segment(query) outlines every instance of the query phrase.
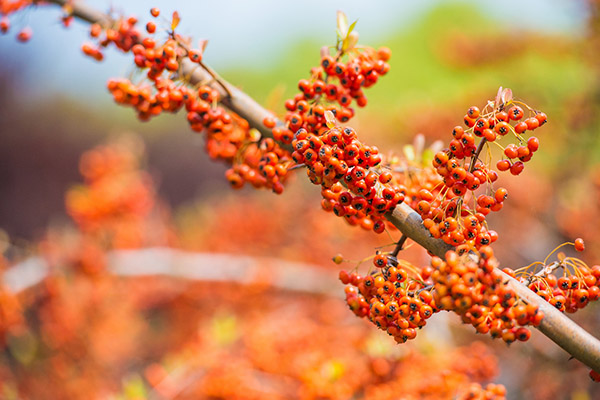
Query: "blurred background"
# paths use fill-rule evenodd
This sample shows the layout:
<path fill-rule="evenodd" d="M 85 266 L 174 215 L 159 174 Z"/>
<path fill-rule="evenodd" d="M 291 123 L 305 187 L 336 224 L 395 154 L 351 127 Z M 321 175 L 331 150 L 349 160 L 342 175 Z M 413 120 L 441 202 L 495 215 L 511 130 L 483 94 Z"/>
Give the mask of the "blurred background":
<path fill-rule="evenodd" d="M 203 138 L 191 131 L 182 115 L 165 115 L 142 124 L 131 110 L 114 105 L 105 85 L 110 77 L 129 76 L 133 70 L 130 56 L 111 49 L 100 64 L 83 55 L 79 46 L 88 38 L 89 26 L 75 20 L 68 30 L 59 22 L 60 12 L 56 6 L 37 6 L 11 17 L 12 30 L 0 37 L 0 138 L 0 224 L 7 263 L 17 263 L 42 253 L 53 268 L 86 269 L 86 280 L 63 276 L 18 301 L 27 314 L 17 330 L 5 334 L 9 349 L 1 357 L 4 398 L 50 398 L 43 388 L 53 384 L 64 389 L 59 398 L 77 398 L 82 393 L 96 392 L 99 398 L 186 398 L 253 398 L 223 392 L 228 380 L 249 376 L 248 388 L 260 387 L 254 399 L 284 393 L 281 398 L 321 396 L 352 398 L 351 384 L 342 377 L 365 373 L 364 385 L 383 381 L 387 366 L 399 374 L 401 362 L 421 354 L 451 352 L 454 345 L 468 345 L 477 337 L 451 314 L 428 333 L 403 350 L 388 342 L 385 334 L 351 316 L 334 295 L 323 304 L 317 295 L 269 288 L 269 269 L 252 270 L 252 285 L 203 284 L 150 278 L 113 282 L 98 278 L 106 248 L 137 248 L 166 245 L 203 254 L 217 253 L 312 264 L 323 279 L 335 280 L 338 268 L 329 261 L 338 251 L 351 260 L 363 259 L 388 241 L 351 228 L 318 210 L 318 191 L 302 179 L 292 179 L 282 197 L 248 188 L 233 192 L 224 178 L 225 165 L 212 162 L 204 152 Z M 503 265 L 516 268 L 544 258 L 556 245 L 580 236 L 586 240 L 585 260 L 591 265 L 599 262 L 600 172 L 599 106 L 600 102 L 600 19 L 597 1 L 409 1 L 401 2 L 317 1 L 283 4 L 266 1 L 177 2 L 136 0 L 119 4 L 96 0 L 89 5 L 150 20 L 149 6 L 158 6 L 166 17 L 176 8 L 182 17 L 179 32 L 209 41 L 204 60 L 228 80 L 277 113 L 283 113 L 283 101 L 296 93 L 297 82 L 319 63 L 321 46 L 335 44 L 335 12 L 341 8 L 356 25 L 363 45 L 392 48 L 391 71 L 368 91 L 369 107 L 359 110 L 352 124 L 366 142 L 397 153 L 420 132 L 431 143 L 438 139 L 448 142 L 453 126 L 460 124 L 467 108 L 493 98 L 499 86 L 511 88 L 516 97 L 549 115 L 549 122 L 540 132 L 541 150 L 519 178 L 500 177 L 511 196 L 501 214 L 490 217 L 490 225 L 501 235 L 494 249 Z M 72 238 L 79 227 L 65 212 L 65 193 L 83 181 L 78 168 L 81 153 L 108 141 L 125 154 L 115 162 L 119 171 L 135 172 L 148 212 L 130 218 L 124 232 L 122 242 L 100 245 Z M 499 362 L 497 382 L 507 385 L 510 399 L 594 399 L 600 392 L 587 378 L 587 370 L 535 331 L 531 343 L 510 346 L 481 337 Z M 598 306 L 594 304 L 572 317 L 591 332 L 600 332 Z M 325 357 L 316 343 L 311 357 L 298 358 L 298 353 L 315 334 L 332 353 Z M 205 377 L 223 376 L 222 354 L 227 354 L 235 372 L 223 382 Z M 80 299 L 97 311 L 92 324 L 75 305 Z M 26 44 L 16 42 L 16 33 L 27 25 L 33 29 L 33 38 Z M 128 292 L 121 314 L 105 320 L 124 291 Z M 289 373 L 275 377 L 277 359 L 285 353 Z M 415 264 L 427 264 L 427 256 L 414 247 L 409 254 Z M 284 313 L 297 319 L 300 332 L 288 333 L 290 320 L 280 318 Z M 470 361 L 482 381 L 495 375 Z M 116 190 L 130 190 L 130 179 L 115 185 Z M 50 369 L 56 372 L 45 381 L 39 379 Z M 195 354 L 212 351 L 199 361 Z M 355 352 L 343 358 L 350 346 Z"/>

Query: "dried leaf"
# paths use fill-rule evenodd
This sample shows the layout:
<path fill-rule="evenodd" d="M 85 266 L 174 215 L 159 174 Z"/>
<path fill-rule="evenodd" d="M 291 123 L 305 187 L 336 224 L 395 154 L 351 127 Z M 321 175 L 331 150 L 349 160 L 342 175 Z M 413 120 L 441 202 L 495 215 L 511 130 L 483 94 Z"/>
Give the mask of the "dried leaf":
<path fill-rule="evenodd" d="M 505 104 L 511 101 L 512 101 L 513 97 L 512 90 L 508 88 L 507 88 L 503 90 L 502 95 L 502 100 L 503 104 Z"/>
<path fill-rule="evenodd" d="M 497 93 L 495 100 L 494 105 L 495 108 L 499 108 L 501 104 L 501 97 L 503 90 L 502 86 L 500 86 Z"/>
<path fill-rule="evenodd" d="M 208 42 L 208 40 L 204 39 L 200 40 L 199 41 L 199 48 L 203 54 L 207 46 Z"/>
<path fill-rule="evenodd" d="M 174 31 L 178 25 L 180 21 L 179 13 L 176 11 L 173 12 L 171 27 L 171 31 L 172 29 Z"/>
<path fill-rule="evenodd" d="M 334 115 L 332 111 L 328 110 L 326 111 L 325 112 L 326 124 L 329 129 L 331 129 L 335 127 L 336 125 L 336 120 Z"/>

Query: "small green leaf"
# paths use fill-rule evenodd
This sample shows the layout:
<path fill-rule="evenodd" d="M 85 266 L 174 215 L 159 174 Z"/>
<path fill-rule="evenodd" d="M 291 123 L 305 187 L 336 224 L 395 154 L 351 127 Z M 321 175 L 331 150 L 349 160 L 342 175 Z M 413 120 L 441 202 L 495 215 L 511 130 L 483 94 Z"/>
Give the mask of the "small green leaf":
<path fill-rule="evenodd" d="M 348 29 L 347 35 L 350 35 L 354 29 L 358 21 L 359 20 L 357 20 L 353 22 Z"/>

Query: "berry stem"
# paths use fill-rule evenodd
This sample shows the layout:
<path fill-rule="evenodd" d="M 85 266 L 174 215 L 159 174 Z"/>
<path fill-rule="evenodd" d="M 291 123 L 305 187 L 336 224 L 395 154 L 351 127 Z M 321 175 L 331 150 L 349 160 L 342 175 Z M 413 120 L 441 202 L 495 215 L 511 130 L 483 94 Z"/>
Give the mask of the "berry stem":
<path fill-rule="evenodd" d="M 404 233 L 398 241 L 395 248 L 394 249 L 390 254 L 391 256 L 396 257 L 397 257 L 398 253 L 402 250 L 403 246 L 408 238 Z"/>
<path fill-rule="evenodd" d="M 475 165 L 484 146 L 487 142 L 487 138 L 482 138 L 471 160 L 469 171 L 472 174 L 475 168 Z"/>

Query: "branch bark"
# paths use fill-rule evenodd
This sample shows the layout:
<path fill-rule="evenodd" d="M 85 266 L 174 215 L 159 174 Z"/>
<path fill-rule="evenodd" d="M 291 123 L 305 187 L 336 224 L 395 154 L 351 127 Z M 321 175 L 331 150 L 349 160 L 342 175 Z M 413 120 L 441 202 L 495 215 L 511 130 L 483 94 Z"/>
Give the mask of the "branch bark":
<path fill-rule="evenodd" d="M 508 285 L 522 298 L 531 303 L 537 304 L 545 315 L 538 329 L 572 356 L 596 371 L 600 371 L 600 342 L 587 332 L 536 294 L 513 278 L 503 273 Z M 257 103 L 251 97 L 224 80 L 220 79 L 220 84 L 214 81 L 208 72 L 200 68 L 189 60 L 183 60 L 182 73 L 191 76 L 191 83 L 208 82 L 221 96 L 223 105 L 247 120 L 251 126 L 259 130 L 264 137 L 272 137 L 271 130 L 265 127 L 262 122 L 265 117 L 272 117 L 272 114 Z M 405 235 L 409 237 L 433 254 L 442 257 L 452 248 L 441 240 L 432 238 L 423 226 L 419 214 L 405 204 L 401 204 L 392 212 L 386 215 L 387 219 Z M 72 7 L 73 16 L 91 23 L 110 23 L 111 17 L 90 7 L 83 3 L 65 0 L 48 0 L 48 2 L 63 6 L 68 2 Z M 277 124 L 284 124 L 280 120 Z"/>

